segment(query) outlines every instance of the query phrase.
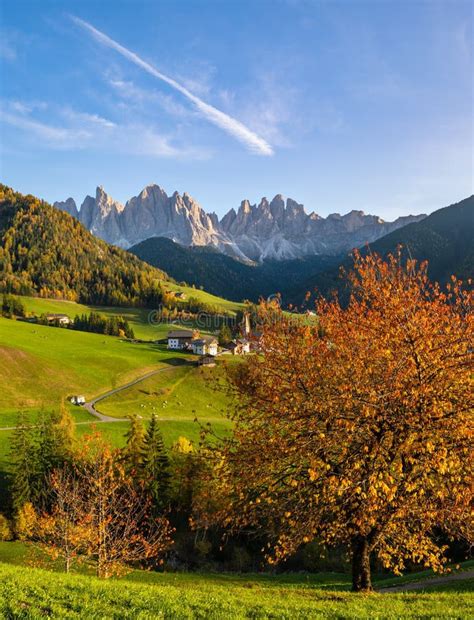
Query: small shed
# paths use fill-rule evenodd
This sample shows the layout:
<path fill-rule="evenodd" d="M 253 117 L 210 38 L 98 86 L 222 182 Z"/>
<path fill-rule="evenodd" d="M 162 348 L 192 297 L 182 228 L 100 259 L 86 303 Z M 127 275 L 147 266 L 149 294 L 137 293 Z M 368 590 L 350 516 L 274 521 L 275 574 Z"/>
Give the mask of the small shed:
<path fill-rule="evenodd" d="M 74 395 L 70 398 L 70 402 L 75 405 L 80 406 L 85 404 L 86 400 L 84 396 L 82 395 Z"/>
<path fill-rule="evenodd" d="M 198 360 L 198 365 L 203 366 L 209 367 L 213 367 L 216 365 L 215 356 L 211 355 L 202 355 Z"/>
<path fill-rule="evenodd" d="M 69 316 L 65 314 L 59 313 L 49 313 L 45 315 L 46 321 L 50 324 L 54 324 L 62 326 L 66 326 L 70 324 L 71 320 Z"/>

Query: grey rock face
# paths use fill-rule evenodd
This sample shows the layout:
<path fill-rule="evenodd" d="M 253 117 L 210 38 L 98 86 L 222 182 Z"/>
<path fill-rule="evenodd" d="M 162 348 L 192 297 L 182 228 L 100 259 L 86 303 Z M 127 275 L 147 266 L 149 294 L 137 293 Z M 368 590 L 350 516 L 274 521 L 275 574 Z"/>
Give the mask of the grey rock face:
<path fill-rule="evenodd" d="M 79 213 L 75 202 L 73 198 L 69 197 L 65 201 L 55 202 L 53 206 L 61 210 L 66 212 L 73 217 L 78 218 Z"/>
<path fill-rule="evenodd" d="M 220 221 L 215 213 L 207 214 L 187 192 L 182 195 L 176 192 L 170 197 L 159 185 L 149 185 L 123 205 L 110 197 L 101 186 L 97 188 L 95 198 L 87 195 L 79 212 L 72 198 L 53 205 L 77 217 L 91 232 L 111 243 L 126 248 L 154 236 L 167 237 L 185 246 L 213 246 L 222 252 L 245 261 L 280 260 L 315 254 L 338 254 L 371 242 L 409 223 L 423 219 L 425 215 L 403 217 L 389 223 L 376 216 L 353 210 L 345 215 L 333 214 L 324 219 L 315 213 L 307 214 L 303 205 L 289 198 L 285 201 L 279 193 L 270 202 L 264 197 L 257 206 L 244 199 L 237 211 L 232 207 Z"/>

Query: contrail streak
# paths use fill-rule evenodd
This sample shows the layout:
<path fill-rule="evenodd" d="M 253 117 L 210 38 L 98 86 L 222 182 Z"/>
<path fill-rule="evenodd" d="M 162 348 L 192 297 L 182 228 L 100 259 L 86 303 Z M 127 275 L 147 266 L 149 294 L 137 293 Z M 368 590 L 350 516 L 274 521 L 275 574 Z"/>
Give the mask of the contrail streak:
<path fill-rule="evenodd" d="M 108 47 L 113 49 L 132 62 L 150 74 L 166 83 L 190 100 L 202 114 L 208 120 L 234 137 L 255 153 L 267 156 L 273 155 L 273 150 L 270 144 L 248 128 L 244 124 L 197 97 L 181 84 L 160 72 L 153 66 L 97 29 L 87 22 L 71 14 L 71 19 L 78 25 L 87 31 L 99 42 Z"/>

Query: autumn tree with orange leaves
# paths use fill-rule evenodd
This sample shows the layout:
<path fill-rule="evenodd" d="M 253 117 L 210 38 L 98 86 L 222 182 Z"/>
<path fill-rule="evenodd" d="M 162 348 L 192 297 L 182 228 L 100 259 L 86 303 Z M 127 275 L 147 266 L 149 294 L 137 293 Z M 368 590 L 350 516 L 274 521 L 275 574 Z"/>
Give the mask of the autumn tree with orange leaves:
<path fill-rule="evenodd" d="M 98 577 L 105 578 L 126 572 L 130 563 L 157 561 L 172 544 L 172 529 L 166 517 L 153 515 L 152 497 L 126 473 L 119 449 L 114 451 L 98 432 L 85 437 L 82 447 L 75 455 L 74 462 L 52 473 L 47 491 L 50 497 L 51 510 L 39 515 L 36 536 L 48 554 L 56 558 L 63 558 L 67 572 L 73 561 L 94 561 Z"/>
<path fill-rule="evenodd" d="M 88 491 L 74 469 L 70 464 L 66 464 L 60 469 L 54 471 L 47 480 L 47 488 L 50 510 L 41 512 L 36 517 L 34 523 L 34 540 L 47 555 L 54 560 L 62 560 L 65 572 L 69 573 L 74 563 L 80 563 L 88 559 L 92 541 L 96 538 L 96 532 L 92 522 L 92 516 L 89 512 L 88 499 L 85 495 Z"/>
<path fill-rule="evenodd" d="M 403 263 L 400 251 L 385 261 L 374 255 L 354 254 L 354 269 L 347 275 L 352 290 L 349 304 L 343 307 L 337 299 L 316 301 L 317 320 L 300 321 L 271 307 L 272 322 L 264 322 L 261 355 L 248 356 L 244 363 L 229 368 L 230 389 L 234 396 L 234 435 L 214 451 L 216 478 L 212 487 L 214 497 L 217 485 L 223 502 L 212 518 L 232 530 L 262 530 L 269 536 L 268 560 L 276 563 L 317 537 L 327 545 L 346 545 L 352 557 L 354 591 L 371 591 L 370 558 L 376 555 L 384 566 L 399 574 L 409 560 L 441 571 L 446 550 L 434 533 L 440 531 L 449 536 L 474 542 L 472 513 L 473 463 L 472 426 L 473 334 L 472 294 L 453 278 L 446 291 L 428 281 L 426 264 Z M 262 307 L 263 319 L 269 308 Z"/>

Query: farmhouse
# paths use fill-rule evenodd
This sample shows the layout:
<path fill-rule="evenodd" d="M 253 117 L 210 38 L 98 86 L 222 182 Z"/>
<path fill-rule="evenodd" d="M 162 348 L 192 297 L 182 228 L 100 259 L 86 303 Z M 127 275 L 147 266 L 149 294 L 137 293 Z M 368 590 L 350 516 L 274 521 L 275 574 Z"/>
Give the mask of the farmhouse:
<path fill-rule="evenodd" d="M 250 343 L 247 339 L 241 338 L 243 339 L 237 339 L 232 342 L 228 345 L 228 349 L 230 350 L 233 355 L 244 355 L 250 352 Z"/>
<path fill-rule="evenodd" d="M 57 324 L 62 326 L 66 326 L 70 324 L 71 320 L 69 316 L 65 314 L 57 313 L 49 313 L 45 315 L 45 317 L 46 321 L 51 324 Z"/>
<path fill-rule="evenodd" d="M 196 339 L 191 342 L 191 346 L 194 354 L 205 356 L 206 355 L 212 356 L 216 356 L 218 352 L 218 340 L 213 337 L 205 337 L 207 338 Z"/>
<path fill-rule="evenodd" d="M 177 350 L 182 350 L 188 348 L 194 339 L 198 338 L 199 333 L 195 331 L 194 332 L 187 330 L 173 330 L 168 332 L 167 341 L 167 345 L 168 349 Z"/>

